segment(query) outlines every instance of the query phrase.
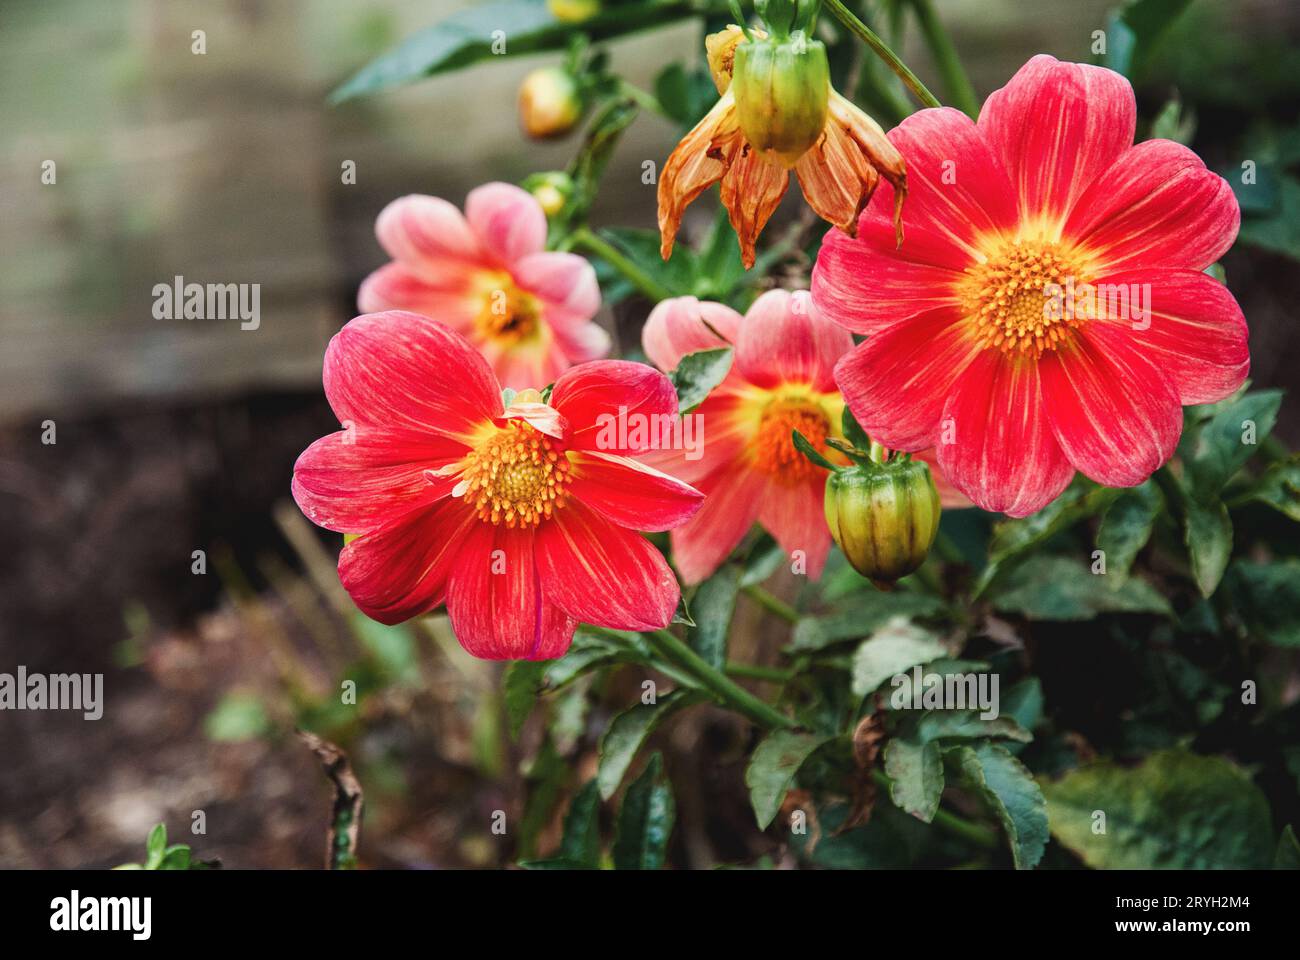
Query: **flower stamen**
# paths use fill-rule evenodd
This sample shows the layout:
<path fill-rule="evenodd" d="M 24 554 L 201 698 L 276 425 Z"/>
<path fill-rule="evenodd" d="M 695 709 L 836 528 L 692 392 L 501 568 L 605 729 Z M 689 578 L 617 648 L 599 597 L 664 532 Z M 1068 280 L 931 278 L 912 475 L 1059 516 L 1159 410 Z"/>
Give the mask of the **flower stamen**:
<path fill-rule="evenodd" d="M 529 424 L 513 420 L 492 433 L 471 452 L 460 481 L 452 492 L 454 496 L 462 496 L 484 522 L 523 527 L 538 525 L 564 503 L 567 485 L 571 480 L 569 459 L 553 439 L 541 433 Z"/>
<path fill-rule="evenodd" d="M 1016 240 L 1003 243 L 987 261 L 966 268 L 964 306 L 975 322 L 982 347 L 998 349 L 1010 356 L 1027 355 L 1038 358 L 1046 351 L 1057 349 L 1069 336 L 1071 329 L 1090 317 L 1072 309 L 1073 304 L 1064 304 L 1063 291 L 1081 281 L 1076 257 L 1058 243 L 1030 240 Z"/>
<path fill-rule="evenodd" d="M 831 424 L 824 410 L 812 400 L 801 397 L 787 398 L 778 397 L 769 402 L 762 412 L 754 447 L 754 461 L 756 468 L 784 484 L 795 485 L 804 482 L 818 474 L 820 469 L 805 457 L 793 444 L 792 432 L 798 430 L 819 452 L 826 453 Z"/>

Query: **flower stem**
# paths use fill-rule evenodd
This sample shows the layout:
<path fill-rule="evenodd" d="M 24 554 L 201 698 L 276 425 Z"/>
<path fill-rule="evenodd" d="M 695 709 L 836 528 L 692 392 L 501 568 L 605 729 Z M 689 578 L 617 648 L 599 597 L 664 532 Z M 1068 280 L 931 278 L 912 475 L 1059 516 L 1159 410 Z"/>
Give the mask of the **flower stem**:
<path fill-rule="evenodd" d="M 979 108 L 978 98 L 949 36 L 936 14 L 931 0 L 910 0 L 917 17 L 919 25 L 929 47 L 945 86 L 956 107 L 974 119 L 978 116 Z"/>
<path fill-rule="evenodd" d="M 794 677 L 794 671 L 779 668 L 736 662 L 728 662 L 725 667 L 725 673 L 732 676 L 749 679 L 761 680 L 781 684 L 788 682 Z"/>
<path fill-rule="evenodd" d="M 797 725 L 794 720 L 781 713 L 764 701 L 735 683 L 704 660 L 682 641 L 667 630 L 656 630 L 646 635 L 661 654 L 692 675 L 707 690 L 726 706 L 747 717 L 759 725 L 770 729 L 793 728 Z"/>
<path fill-rule="evenodd" d="M 927 107 L 938 107 L 942 105 L 938 100 L 889 47 L 886 43 L 839 0 L 824 0 L 824 7 L 832 12 L 840 22 L 866 44 L 903 82 L 918 100 Z"/>
<path fill-rule="evenodd" d="M 791 624 L 797 623 L 802 617 L 796 609 L 773 595 L 758 585 L 751 585 L 742 588 L 744 593 L 768 611 Z"/>
<path fill-rule="evenodd" d="M 617 271 L 641 293 L 649 299 L 656 302 L 674 297 L 675 293 L 654 279 L 640 267 L 615 247 L 587 227 L 581 225 L 571 235 L 569 239 L 573 246 L 582 248 L 604 260 Z"/>

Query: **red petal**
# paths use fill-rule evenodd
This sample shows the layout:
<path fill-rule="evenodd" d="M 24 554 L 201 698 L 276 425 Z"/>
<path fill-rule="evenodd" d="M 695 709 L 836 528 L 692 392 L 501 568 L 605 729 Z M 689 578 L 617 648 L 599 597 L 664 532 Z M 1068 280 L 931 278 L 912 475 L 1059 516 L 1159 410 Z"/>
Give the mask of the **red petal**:
<path fill-rule="evenodd" d="M 1101 67 L 1058 61 L 1047 55 L 1037 55 L 1022 67 L 1006 86 L 990 95 L 980 113 L 978 128 L 1003 163 L 1019 199 L 1021 219 L 1063 222 L 1089 186 L 1099 179 L 1133 143 L 1136 120 L 1136 105 L 1131 85 L 1122 75 Z"/>
<path fill-rule="evenodd" d="M 962 316 L 950 310 L 934 310 L 878 332 L 841 360 L 835 369 L 835 379 L 860 426 L 874 439 L 891 448 L 912 451 L 932 446 L 938 440 L 942 408 L 956 380 L 980 350 Z"/>
<path fill-rule="evenodd" d="M 1106 486 L 1125 487 L 1141 483 L 1172 456 L 1182 429 L 1182 414 L 1177 394 L 1165 373 L 1143 355 L 1135 333 L 1110 322 L 1090 322 L 1080 329 L 1073 343 L 1040 358 L 1040 371 L 1044 406 L 1057 439 L 1070 462 L 1088 477 Z"/>
<path fill-rule="evenodd" d="M 576 620 L 617 629 L 646 630 L 662 628 L 670 622 L 681 594 L 678 583 L 660 552 L 645 539 L 606 520 L 579 502 L 570 501 L 538 529 L 536 538 L 537 558 L 544 596 Z"/>
<path fill-rule="evenodd" d="M 562 655 L 569 647 L 576 624 L 544 598 L 535 553 L 535 528 L 516 529 L 479 523 L 461 549 L 461 556 L 449 586 L 448 612 L 458 641 L 471 655 L 485 659 L 550 659 Z"/>
<path fill-rule="evenodd" d="M 1240 222 L 1239 206 L 1227 181 L 1208 170 L 1198 156 L 1186 147 L 1168 140 L 1152 140 L 1131 148 L 1084 194 L 1066 226 L 1065 237 L 1091 251 L 1100 264 L 1099 270 L 1115 271 L 1140 267 L 1183 267 L 1200 270 L 1215 262 L 1233 244 Z"/>
<path fill-rule="evenodd" d="M 848 331 L 821 316 L 813 306 L 810 295 L 805 291 L 770 290 L 759 297 L 748 310 L 737 341 L 735 362 L 739 375 L 752 384 L 766 388 L 775 388 L 784 383 L 811 384 L 816 391 L 829 392 L 836 390 L 833 375 L 836 362 L 853 348 L 852 336 Z"/>
<path fill-rule="evenodd" d="M 683 444 L 677 449 L 650 450 L 637 455 L 640 462 L 694 486 L 701 480 L 735 462 L 743 453 L 746 446 L 753 441 L 759 418 L 747 414 L 751 401 L 743 395 L 720 388 L 688 415 L 689 420 L 683 421 Z"/>
<path fill-rule="evenodd" d="M 1149 294 L 1143 297 L 1150 309 L 1148 329 L 1138 329 L 1134 320 L 1120 326 L 1129 330 L 1134 347 L 1155 363 L 1172 382 L 1182 405 L 1218 402 L 1233 393 L 1242 385 L 1249 371 L 1248 329 L 1239 304 L 1225 286 L 1200 271 L 1145 269 L 1103 277 L 1097 284 L 1122 286 L 1131 290 L 1149 284 Z"/>
<path fill-rule="evenodd" d="M 743 465 L 721 469 L 698 484 L 706 498 L 703 506 L 691 521 L 671 532 L 672 555 L 685 583 L 692 584 L 703 581 L 719 567 L 746 535 L 757 519 L 767 481 L 761 473 Z"/>
<path fill-rule="evenodd" d="M 935 451 L 944 476 L 981 508 L 1022 517 L 1037 511 L 1057 497 L 1067 487 L 1075 472 L 1055 438 L 1043 406 L 1038 365 L 1033 359 L 1008 359 L 997 350 L 987 350 L 964 371 L 945 405 L 943 419 L 953 427 Z"/>
<path fill-rule="evenodd" d="M 640 531 L 663 531 L 683 524 L 700 509 L 704 495 L 685 483 L 629 458 L 590 451 L 572 458 L 570 494 L 618 525 Z"/>
<path fill-rule="evenodd" d="M 616 428 L 609 426 L 621 416 L 676 416 L 678 409 L 676 393 L 669 379 L 649 365 L 627 361 L 605 360 L 579 365 L 567 371 L 556 380 L 549 402 L 567 418 L 571 429 L 570 447 L 626 455 L 645 449 L 646 444 L 627 448 L 605 442 Z"/>
<path fill-rule="evenodd" d="M 449 498 L 416 515 L 408 516 L 404 521 L 354 540 L 343 548 L 339 561 L 339 579 L 362 612 L 381 623 L 396 624 L 427 612 L 440 604 L 445 594 L 448 577 L 459 564 L 464 539 L 480 522 L 461 500 Z"/>
<path fill-rule="evenodd" d="M 741 314 L 722 304 L 699 300 L 692 296 L 683 296 L 662 301 L 652 310 L 642 330 L 642 343 L 645 353 L 661 371 L 670 372 L 676 368 L 685 354 L 728 346 L 736 342 L 742 322 Z"/>
<path fill-rule="evenodd" d="M 802 551 L 806 562 L 806 574 L 810 580 L 817 580 L 822 572 L 831 541 L 831 536 L 825 517 L 823 501 L 825 485 L 825 477 L 819 476 L 813 481 L 788 487 L 777 483 L 768 483 L 762 497 L 758 520 L 772 535 L 787 554 L 792 556 L 797 551 Z"/>
<path fill-rule="evenodd" d="M 356 317 L 334 336 L 327 349 L 324 364 L 324 387 L 331 406 L 345 428 L 350 420 L 360 429 L 374 428 L 418 441 L 432 434 L 466 440 L 485 421 L 501 414 L 500 387 L 484 359 L 465 339 L 444 325 L 414 313 L 392 311 Z"/>

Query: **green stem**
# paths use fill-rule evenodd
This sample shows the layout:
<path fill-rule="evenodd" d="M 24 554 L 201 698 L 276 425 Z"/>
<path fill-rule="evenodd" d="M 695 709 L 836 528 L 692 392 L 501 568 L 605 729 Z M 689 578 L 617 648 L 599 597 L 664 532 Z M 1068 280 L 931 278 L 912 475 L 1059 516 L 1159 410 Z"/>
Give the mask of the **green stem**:
<path fill-rule="evenodd" d="M 652 94 L 619 77 L 618 84 L 618 91 L 635 102 L 641 107 L 667 119 L 672 119 L 665 110 L 660 101 Z"/>
<path fill-rule="evenodd" d="M 735 683 L 704 660 L 682 641 L 666 630 L 658 630 L 646 635 L 661 654 L 693 676 L 724 705 L 749 718 L 762 727 L 773 729 L 790 729 L 797 726 L 794 720 L 781 713 L 764 701 Z"/>
<path fill-rule="evenodd" d="M 839 0 L 824 0 L 824 7 L 832 12 L 840 22 L 866 44 L 902 81 L 919 101 L 927 107 L 938 107 L 942 105 L 937 99 L 877 34 L 876 34 Z"/>
<path fill-rule="evenodd" d="M 949 36 L 936 14 L 931 0 L 910 0 L 925 38 L 947 90 L 955 105 L 972 118 L 977 118 L 979 110 L 978 98 Z"/>
<path fill-rule="evenodd" d="M 573 246 L 580 247 L 606 261 L 640 292 L 650 300 L 657 302 L 674 297 L 675 293 L 652 278 L 641 268 L 611 244 L 583 225 L 577 228 L 569 238 Z"/>
<path fill-rule="evenodd" d="M 797 623 L 802 617 L 796 609 L 768 592 L 759 585 L 751 585 L 742 588 L 744 593 L 768 611 L 792 624 Z"/>
<path fill-rule="evenodd" d="M 791 680 L 794 676 L 794 671 L 779 668 L 734 662 L 728 662 L 725 667 L 725 673 L 732 676 L 743 678 L 767 681 L 782 684 Z"/>

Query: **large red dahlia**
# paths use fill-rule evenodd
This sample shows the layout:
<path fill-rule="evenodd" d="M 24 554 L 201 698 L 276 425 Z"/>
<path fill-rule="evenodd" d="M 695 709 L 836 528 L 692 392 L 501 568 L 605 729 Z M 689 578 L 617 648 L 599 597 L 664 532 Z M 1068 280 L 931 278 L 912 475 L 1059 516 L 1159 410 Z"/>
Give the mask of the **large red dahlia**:
<path fill-rule="evenodd" d="M 393 311 L 356 317 L 331 340 L 324 361 L 324 391 L 344 429 L 314 442 L 296 461 L 292 489 L 300 508 L 315 524 L 357 536 L 342 549 L 339 578 L 362 612 L 384 623 L 398 623 L 446 603 L 456 637 L 472 655 L 493 659 L 549 659 L 566 651 L 578 621 L 631 631 L 666 627 L 678 605 L 679 585 L 660 552 L 634 531 L 662 531 L 683 523 L 700 507 L 702 493 L 631 458 L 642 450 L 610 442 L 640 435 L 603 428 L 613 417 L 675 417 L 678 399 L 668 379 L 648 365 L 603 360 L 573 367 L 558 377 L 548 399 L 529 389 L 505 400 L 489 364 L 464 338 L 439 322 L 414 313 Z"/>
<path fill-rule="evenodd" d="M 1036 56 L 987 101 L 976 123 L 952 108 L 920 110 L 889 134 L 907 164 L 909 183 L 905 240 L 896 248 L 890 187 L 881 183 L 853 238 L 832 229 L 814 271 L 811 294 L 823 314 L 870 338 L 836 366 L 836 380 L 857 420 L 885 446 L 913 451 L 936 445 L 939 465 L 952 483 L 982 507 L 1022 517 L 1046 505 L 1065 488 L 1077 470 L 1105 486 L 1138 485 L 1172 456 L 1182 428 L 1181 405 L 1218 401 L 1241 386 L 1249 367 L 1246 323 L 1233 295 L 1204 271 L 1231 246 L 1239 224 L 1239 210 L 1229 186 L 1186 147 L 1161 139 L 1133 145 L 1136 111 L 1131 85 L 1113 71 Z"/>

